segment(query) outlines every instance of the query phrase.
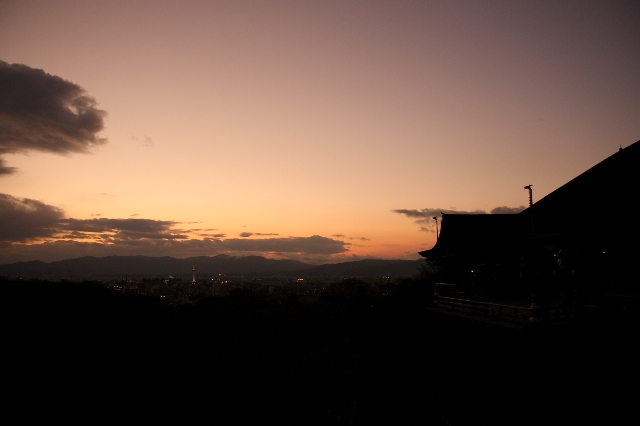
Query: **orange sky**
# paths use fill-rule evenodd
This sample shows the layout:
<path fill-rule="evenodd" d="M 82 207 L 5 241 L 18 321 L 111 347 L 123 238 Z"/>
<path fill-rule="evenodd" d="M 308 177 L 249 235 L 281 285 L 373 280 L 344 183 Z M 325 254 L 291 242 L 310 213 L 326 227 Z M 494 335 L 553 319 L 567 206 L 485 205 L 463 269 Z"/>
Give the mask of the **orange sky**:
<path fill-rule="evenodd" d="M 12 141 L 0 146 L 1 167 L 11 171 L 0 175 L 0 263 L 37 259 L 48 261 L 85 255 L 137 254 L 174 256 L 266 254 L 318 263 L 366 258 L 418 258 L 417 252 L 431 247 L 435 241 L 434 223 L 393 210 L 415 210 L 430 218 L 431 210 L 486 211 L 502 206 L 517 208 L 529 202 L 524 185 L 533 184 L 535 201 L 640 137 L 640 5 L 633 1 L 430 1 L 304 2 L 180 1 L 0 1 L 0 59 L 7 64 L 22 64 L 80 86 L 107 115 L 95 137 L 107 143 L 84 142 L 84 153 Z"/>

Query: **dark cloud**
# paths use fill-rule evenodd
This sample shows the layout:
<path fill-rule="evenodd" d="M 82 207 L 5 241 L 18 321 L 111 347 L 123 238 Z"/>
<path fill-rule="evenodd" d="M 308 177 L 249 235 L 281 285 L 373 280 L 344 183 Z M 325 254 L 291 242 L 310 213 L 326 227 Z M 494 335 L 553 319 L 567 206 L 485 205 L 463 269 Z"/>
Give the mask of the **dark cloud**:
<path fill-rule="evenodd" d="M 103 129 L 106 112 L 98 109 L 95 99 L 87 96 L 85 90 L 76 84 L 46 73 L 40 69 L 36 69 L 20 64 L 9 64 L 0 60 L 0 137 L 0 154 L 27 152 L 33 150 L 63 154 L 86 151 L 93 146 L 104 144 L 107 140 L 99 138 L 97 134 Z M 0 175 L 13 173 L 15 169 L 6 167 L 0 162 Z"/>
<path fill-rule="evenodd" d="M 187 240 L 165 239 L 140 239 L 108 240 L 108 235 L 102 236 L 96 235 L 100 240 L 94 240 L 85 233 L 74 234 L 69 232 L 66 239 L 58 239 L 37 244 L 0 243 L 0 263 L 9 263 L 37 259 L 45 261 L 52 261 L 85 256 L 101 257 L 115 255 L 169 256 L 182 258 L 196 256 L 213 256 L 219 254 L 226 254 L 239 256 L 250 255 L 266 255 L 270 257 L 294 259 L 311 263 L 321 263 L 334 262 L 343 258 L 343 254 L 347 252 L 347 243 L 320 236 L 265 239 L 199 239 Z"/>
<path fill-rule="evenodd" d="M 19 242 L 41 238 L 75 238 L 80 239 L 91 238 L 112 241 L 144 239 L 185 239 L 184 231 L 172 229 L 178 223 L 171 221 L 162 221 L 146 219 L 116 219 L 102 218 L 82 219 L 64 218 L 64 212 L 60 209 L 35 200 L 17 198 L 7 194 L 0 194 L 0 241 Z"/>
<path fill-rule="evenodd" d="M 153 234 L 164 233 L 177 222 L 167 221 L 160 221 L 145 219 L 110 219 L 106 218 L 84 219 L 75 219 L 71 218 L 61 220 L 61 223 L 68 229 L 72 229 L 77 231 L 90 232 L 120 231 L 127 232 L 151 233 Z"/>
<path fill-rule="evenodd" d="M 239 234 L 240 237 L 247 238 L 255 235 L 256 236 L 277 236 L 280 234 L 276 233 L 259 233 L 247 232 L 243 232 Z"/>
<path fill-rule="evenodd" d="M 515 214 L 519 213 L 524 210 L 525 210 L 525 206 L 513 207 L 504 206 L 500 206 L 493 209 L 490 213 L 493 214 Z"/>
<path fill-rule="evenodd" d="M 332 254 L 341 253 L 347 251 L 345 247 L 347 243 L 329 238 L 316 235 L 309 237 L 293 237 L 279 238 L 257 239 L 227 239 L 221 242 L 226 249 L 236 251 L 272 252 L 287 253 Z"/>
<path fill-rule="evenodd" d="M 13 174 L 18 170 L 14 167 L 10 167 L 6 166 L 6 163 L 4 159 L 0 158 L 0 176 Z"/>
<path fill-rule="evenodd" d="M 206 234 L 198 234 L 201 236 L 205 238 L 211 238 L 215 239 L 224 238 L 226 237 L 226 234 L 222 233 L 212 234 L 208 234 L 204 233 Z"/>
<path fill-rule="evenodd" d="M 71 231 L 71 232 L 57 236 L 57 238 L 62 239 L 83 239 L 100 241 L 105 242 L 111 242 L 112 238 L 107 234 L 91 234 L 75 231 Z"/>
<path fill-rule="evenodd" d="M 331 262 L 332 257 L 348 252 L 349 243 L 320 236 L 252 239 L 239 238 L 225 239 L 225 233 L 202 234 L 200 239 L 189 239 L 186 234 L 194 231 L 174 229 L 180 222 L 132 218 L 122 219 L 99 218 L 83 219 L 65 218 L 62 210 L 35 200 L 17 198 L 6 194 L 0 194 L 0 264 L 35 259 L 50 261 L 85 256 L 134 255 L 187 257 L 194 256 L 210 256 L 218 254 L 245 255 L 267 255 L 271 257 L 295 259 L 315 263 Z M 246 233 L 253 235 L 273 235 Z"/>
<path fill-rule="evenodd" d="M 58 232 L 58 226 L 59 222 L 63 217 L 63 211 L 57 208 L 32 199 L 21 199 L 5 194 L 0 194 L 0 241 L 15 242 L 24 242 L 31 239 L 51 237 Z"/>
<path fill-rule="evenodd" d="M 459 211 L 451 209 L 429 208 L 419 210 L 413 209 L 397 209 L 392 211 L 395 213 L 402 214 L 406 216 L 411 218 L 424 219 L 431 219 L 435 216 L 441 217 L 441 213 L 450 214 L 486 214 L 486 211 L 482 210 L 468 211 Z"/>
<path fill-rule="evenodd" d="M 196 229 L 189 229 L 189 232 L 197 234 L 202 237 L 207 238 L 222 238 L 226 236 L 226 234 L 224 233 L 211 233 L 214 231 L 218 231 L 218 229 L 214 228 L 204 229 L 198 228 L 194 228 Z"/>
<path fill-rule="evenodd" d="M 435 226 L 436 228 L 434 217 L 442 218 L 442 214 L 487 214 L 486 210 L 465 211 L 461 211 L 450 209 L 426 208 L 421 210 L 413 209 L 397 209 L 393 210 L 394 213 L 398 213 L 410 218 L 415 219 L 415 223 L 421 225 L 419 230 L 423 232 L 435 232 Z M 491 210 L 491 214 L 514 214 L 524 210 L 524 206 L 513 208 L 504 206 L 500 207 L 497 207 Z"/>
<path fill-rule="evenodd" d="M 172 228 L 176 225 L 176 222 L 145 219 L 110 219 L 106 218 L 86 219 L 72 219 L 63 219 L 59 221 L 61 230 L 93 234 L 106 233 L 112 238 L 116 240 L 133 239 L 186 239 L 187 236 Z"/>

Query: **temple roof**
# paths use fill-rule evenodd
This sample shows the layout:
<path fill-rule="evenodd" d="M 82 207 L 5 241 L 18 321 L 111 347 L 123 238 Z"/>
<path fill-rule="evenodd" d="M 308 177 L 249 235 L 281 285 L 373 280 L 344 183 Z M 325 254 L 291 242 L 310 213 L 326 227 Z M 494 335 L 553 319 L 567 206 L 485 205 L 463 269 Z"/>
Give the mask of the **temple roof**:
<path fill-rule="evenodd" d="M 635 206 L 640 198 L 638 194 L 640 186 L 640 140 L 609 157 L 544 197 L 520 214 L 531 218 L 532 214 L 535 235 L 555 234 L 563 232 L 574 232 L 596 234 L 602 234 L 638 231 L 638 210 Z"/>
<path fill-rule="evenodd" d="M 420 252 L 421 256 L 430 258 L 445 255 L 456 254 L 471 250 L 494 247 L 502 244 L 506 241 L 516 238 L 522 234 L 522 218 L 516 214 L 442 214 L 442 230 L 435 246 L 430 250 Z"/>
<path fill-rule="evenodd" d="M 482 214 L 478 215 L 452 214 L 443 214 L 441 235 L 433 248 L 419 253 L 423 257 L 432 258 L 471 251 L 495 249 L 515 240 L 537 239 L 543 236 L 556 235 L 569 235 L 573 238 L 587 239 L 594 238 L 636 238 L 640 235 L 637 209 L 635 205 L 640 198 L 637 193 L 640 186 L 640 140 L 614 154 L 541 199 L 519 214 Z"/>

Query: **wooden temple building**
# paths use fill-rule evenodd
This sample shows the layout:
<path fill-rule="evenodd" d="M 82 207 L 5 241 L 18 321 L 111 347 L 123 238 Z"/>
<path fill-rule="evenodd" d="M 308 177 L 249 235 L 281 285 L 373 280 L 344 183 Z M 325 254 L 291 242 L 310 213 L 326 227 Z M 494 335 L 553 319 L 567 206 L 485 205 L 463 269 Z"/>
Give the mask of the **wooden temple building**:
<path fill-rule="evenodd" d="M 598 307 L 606 303 L 636 303 L 640 294 L 640 264 L 639 260 L 640 214 L 638 207 L 640 184 L 640 140 L 614 154 L 517 214 L 443 214 L 439 239 L 433 248 L 419 253 L 436 269 L 440 284 L 436 288 L 436 303 L 469 305 L 470 301 L 486 305 L 484 310 L 499 309 L 491 306 L 522 306 L 529 303 L 530 320 L 540 319 L 552 309 L 565 315 L 583 306 Z"/>

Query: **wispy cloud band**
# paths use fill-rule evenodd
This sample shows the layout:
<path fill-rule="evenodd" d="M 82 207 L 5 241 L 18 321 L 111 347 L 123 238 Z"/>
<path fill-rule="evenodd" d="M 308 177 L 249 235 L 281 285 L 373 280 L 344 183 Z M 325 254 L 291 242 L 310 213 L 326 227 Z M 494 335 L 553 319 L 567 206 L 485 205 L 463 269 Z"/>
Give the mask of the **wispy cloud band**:
<path fill-rule="evenodd" d="M 403 215 L 409 218 L 415 219 L 415 223 L 420 225 L 420 231 L 427 232 L 435 232 L 435 217 L 441 218 L 443 214 L 489 214 L 484 210 L 479 209 L 472 211 L 463 211 L 452 209 L 428 208 L 422 209 L 398 209 L 392 210 L 392 212 Z M 488 213 L 493 214 L 515 214 L 520 212 L 526 208 L 523 206 L 513 208 L 515 207 L 500 206 L 493 209 Z"/>

